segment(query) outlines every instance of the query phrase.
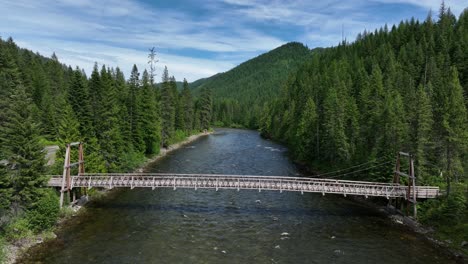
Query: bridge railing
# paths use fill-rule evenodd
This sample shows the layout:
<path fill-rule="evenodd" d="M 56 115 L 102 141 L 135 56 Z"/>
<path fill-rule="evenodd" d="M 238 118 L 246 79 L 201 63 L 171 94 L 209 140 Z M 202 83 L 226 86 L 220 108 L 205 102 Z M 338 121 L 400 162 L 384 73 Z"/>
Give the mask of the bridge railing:
<path fill-rule="evenodd" d="M 399 197 L 407 199 L 407 186 L 389 183 L 378 183 L 372 182 L 298 177 L 270 176 L 236 175 L 202 174 L 136 173 L 125 174 L 117 173 L 111 173 L 109 174 L 86 174 L 71 177 L 71 187 L 99 187 L 112 188 L 117 187 L 142 188 L 186 188 L 201 189 L 205 188 L 222 189 L 244 189 L 286 191 L 328 193 L 333 193 L 345 195 L 349 195 L 377 196 L 391 198 Z M 439 187 L 433 187 L 417 186 L 415 190 L 418 198 L 433 198 L 438 196 Z M 59 182 L 58 178 L 52 178 L 49 184 L 55 186 Z M 413 195 L 413 189 L 409 196 Z"/>

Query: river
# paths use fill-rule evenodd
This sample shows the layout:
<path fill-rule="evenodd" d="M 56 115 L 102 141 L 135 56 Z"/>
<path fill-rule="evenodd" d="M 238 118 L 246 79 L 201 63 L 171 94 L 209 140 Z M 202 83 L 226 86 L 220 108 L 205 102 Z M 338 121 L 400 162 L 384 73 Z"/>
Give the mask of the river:
<path fill-rule="evenodd" d="M 435 263 L 453 263 L 448 258 L 419 236 L 392 222 L 376 210 L 340 196 L 315 194 L 244 190 L 232 190 L 152 189 L 112 190 L 105 198 L 88 204 L 86 211 L 75 217 L 59 230 L 57 238 L 31 248 L 19 262 L 24 263 L 246 263 Z M 146 169 L 150 172 L 248 174 L 253 175 L 299 175 L 298 171 L 288 159 L 285 147 L 263 139 L 254 131 L 230 129 L 219 129 L 214 133 L 171 153 Z"/>

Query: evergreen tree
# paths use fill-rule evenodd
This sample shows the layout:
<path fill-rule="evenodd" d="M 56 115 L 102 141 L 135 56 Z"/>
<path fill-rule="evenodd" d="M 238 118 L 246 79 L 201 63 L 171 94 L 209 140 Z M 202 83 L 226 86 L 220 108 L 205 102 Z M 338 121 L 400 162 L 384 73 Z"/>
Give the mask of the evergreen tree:
<path fill-rule="evenodd" d="M 211 118 L 212 114 L 212 96 L 211 89 L 207 88 L 202 88 L 201 92 L 200 103 L 200 123 L 201 129 L 209 129 L 210 127 Z"/>
<path fill-rule="evenodd" d="M 344 102 L 339 99 L 337 92 L 337 88 L 331 87 L 328 92 L 323 103 L 324 110 L 323 117 L 324 123 L 323 125 L 324 129 L 323 142 L 322 144 L 324 153 L 328 161 L 334 164 L 338 162 L 347 161 L 350 159 L 349 144 L 345 131 L 345 115 Z"/>
<path fill-rule="evenodd" d="M 181 112 L 183 113 L 184 125 L 183 129 L 184 129 L 186 133 L 190 133 L 190 132 L 193 128 L 194 111 L 193 106 L 193 100 L 191 92 L 186 79 L 184 79 L 183 86 L 181 102 L 183 102 L 181 104 L 183 108 Z"/>
<path fill-rule="evenodd" d="M 138 120 L 142 117 L 140 117 L 142 109 L 140 102 L 140 94 L 141 82 L 140 82 L 138 69 L 136 65 L 134 65 L 128 82 L 129 88 L 128 102 L 127 105 L 128 115 L 133 145 L 138 152 L 144 152 L 145 146 L 139 125 Z"/>
<path fill-rule="evenodd" d="M 80 136 L 79 127 L 79 123 L 70 105 L 66 105 L 62 117 L 62 119 L 59 124 L 58 131 L 57 141 L 59 142 L 59 150 L 56 154 L 55 165 L 54 173 L 59 174 L 63 173 L 63 167 L 66 148 L 67 144 L 74 142 L 81 141 L 82 137 Z M 78 160 L 78 153 L 76 149 L 72 149 L 71 155 L 73 160 Z"/>
<path fill-rule="evenodd" d="M 92 126 L 94 129 L 93 133 L 90 134 L 94 135 L 98 132 L 97 127 L 99 121 L 98 110 L 100 107 L 100 103 L 102 95 L 101 92 L 101 79 L 97 63 L 95 63 L 91 76 L 88 83 L 88 89 L 90 97 L 91 107 L 93 115 L 92 118 Z"/>
<path fill-rule="evenodd" d="M 14 189 L 13 188 L 11 176 L 7 171 L 6 167 L 2 164 L 0 164 L 0 216 L 3 215 L 3 211 L 4 211 L 8 210 L 11 204 Z"/>
<path fill-rule="evenodd" d="M 111 73 L 104 65 L 101 70 L 101 101 L 100 101 L 97 115 L 99 118 L 96 128 L 99 133 L 96 134 L 100 145 L 103 157 L 106 162 L 107 169 L 110 171 L 114 171 L 119 169 L 121 158 L 123 151 L 122 149 L 123 143 L 119 125 L 118 114 L 119 113 L 117 96 Z"/>
<path fill-rule="evenodd" d="M 159 136 L 161 132 L 160 123 L 159 117 L 157 111 L 157 103 L 155 98 L 155 94 L 150 79 L 148 72 L 145 70 L 142 77 L 142 91 L 141 102 L 142 110 L 139 127 L 141 129 L 143 136 L 143 140 L 145 143 L 145 153 L 150 154 L 157 153 L 159 150 L 160 139 Z"/>
<path fill-rule="evenodd" d="M 418 179 L 423 182 L 427 182 L 429 175 L 427 164 L 430 156 L 433 152 L 432 131 L 433 120 L 430 97 L 422 85 L 418 85 L 416 100 L 414 103 L 417 107 L 415 113 L 414 122 L 412 132 L 412 141 L 415 145 L 414 151 L 416 159 L 416 171 Z M 428 86 L 431 91 L 431 85 L 429 82 Z"/>
<path fill-rule="evenodd" d="M 105 160 L 104 159 L 103 154 L 98 142 L 97 138 L 93 137 L 93 138 L 88 139 L 85 145 L 84 146 L 85 161 L 86 159 L 85 167 L 85 171 L 91 173 L 104 173 L 108 171 L 107 168 L 108 167 Z"/>
<path fill-rule="evenodd" d="M 12 166 L 11 174 L 14 192 L 12 197 L 15 204 L 27 208 L 32 208 L 36 199 L 41 191 L 41 187 L 46 184 L 47 179 L 43 174 L 45 170 L 44 163 L 45 163 L 43 149 L 39 142 L 39 134 L 40 136 L 39 126 L 33 118 L 34 107 L 32 103 L 32 99 L 27 95 L 24 87 L 19 84 L 12 92 L 8 100 L 8 109 L 6 113 L 6 121 L 1 128 L 1 145 L 10 166 Z"/>
<path fill-rule="evenodd" d="M 119 119 L 119 125 L 121 132 L 122 139 L 125 143 L 123 146 L 123 150 L 127 153 L 132 153 L 135 151 L 134 149 L 132 133 L 132 127 L 130 118 L 129 103 L 128 105 L 129 99 L 130 89 L 130 85 L 127 85 L 124 75 L 121 70 L 117 67 L 115 71 L 115 75 L 114 79 L 115 90 L 117 94 L 117 102 L 119 111 L 118 115 Z"/>
<path fill-rule="evenodd" d="M 70 86 L 70 90 L 68 94 L 70 104 L 77 120 L 79 123 L 79 128 L 80 134 L 87 138 L 94 136 L 93 119 L 93 112 L 91 107 L 91 103 L 87 86 L 87 81 L 85 76 L 84 76 L 79 68 L 76 68 L 73 73 Z"/>
<path fill-rule="evenodd" d="M 440 135 L 441 139 L 439 147 L 440 154 L 443 159 L 443 163 L 445 170 L 445 174 L 447 185 L 447 194 L 450 194 L 451 180 L 458 180 L 459 176 L 463 174 L 463 168 L 461 165 L 460 158 L 462 154 L 466 149 L 468 142 L 467 111 L 464 102 L 462 89 L 459 82 L 457 69 L 453 66 L 450 71 L 449 82 L 441 93 L 442 98 L 440 98 L 439 105 L 439 113 L 442 115 L 441 120 Z"/>
<path fill-rule="evenodd" d="M 162 146 L 168 146 L 170 140 L 174 133 L 175 113 L 175 108 L 173 95 L 168 72 L 167 67 L 165 67 L 162 77 L 161 92 L 161 116 L 162 126 L 161 128 L 162 136 L 161 140 Z"/>
<path fill-rule="evenodd" d="M 305 108 L 300 119 L 298 128 L 297 132 L 297 136 L 301 141 L 298 147 L 298 158 L 301 160 L 312 160 L 315 156 L 316 158 L 318 153 L 314 153 L 316 149 L 316 143 L 318 119 L 316 105 L 313 98 L 308 98 L 306 103 Z"/>

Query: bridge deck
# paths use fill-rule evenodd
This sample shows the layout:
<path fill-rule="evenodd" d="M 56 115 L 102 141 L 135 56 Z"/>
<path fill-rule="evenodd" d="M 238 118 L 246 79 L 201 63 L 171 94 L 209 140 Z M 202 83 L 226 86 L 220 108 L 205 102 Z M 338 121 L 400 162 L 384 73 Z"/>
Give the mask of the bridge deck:
<path fill-rule="evenodd" d="M 216 189 L 232 189 L 243 190 L 248 189 L 262 191 L 262 190 L 303 192 L 340 194 L 345 196 L 350 195 L 371 196 L 393 198 L 407 198 L 407 186 L 389 183 L 383 183 L 326 179 L 303 177 L 263 176 L 239 175 L 195 174 L 150 173 L 112 174 L 85 174 L 71 177 L 71 188 L 84 187 L 90 188 L 94 187 L 113 188 L 117 187 L 136 188 L 152 188 L 153 190 L 157 188 L 184 188 L 201 189 L 205 188 Z M 439 194 L 439 188 L 427 186 L 416 186 L 416 198 L 436 198 Z M 49 182 L 49 186 L 62 187 L 62 176 L 53 176 Z M 410 197 L 412 197 L 414 190 L 411 190 Z"/>

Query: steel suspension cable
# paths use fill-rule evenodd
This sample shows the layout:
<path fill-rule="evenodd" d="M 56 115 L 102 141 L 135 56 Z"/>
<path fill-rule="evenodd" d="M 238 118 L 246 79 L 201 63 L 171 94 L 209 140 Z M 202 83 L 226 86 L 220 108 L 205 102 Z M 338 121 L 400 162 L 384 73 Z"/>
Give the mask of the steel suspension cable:
<path fill-rule="evenodd" d="M 315 176 L 318 176 L 316 177 L 333 174 L 340 172 L 349 170 L 354 168 L 361 167 L 368 164 L 378 161 L 380 159 L 376 159 L 360 164 L 346 168 L 330 172 L 325 173 L 321 173 Z M 389 162 L 391 161 L 387 161 L 385 162 Z M 381 159 L 383 159 L 382 157 Z"/>

